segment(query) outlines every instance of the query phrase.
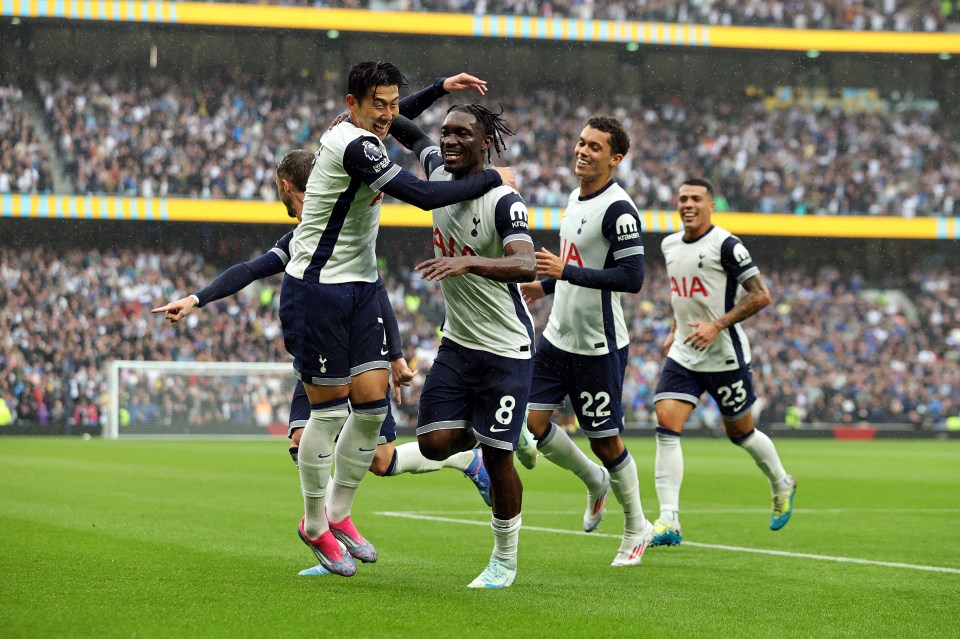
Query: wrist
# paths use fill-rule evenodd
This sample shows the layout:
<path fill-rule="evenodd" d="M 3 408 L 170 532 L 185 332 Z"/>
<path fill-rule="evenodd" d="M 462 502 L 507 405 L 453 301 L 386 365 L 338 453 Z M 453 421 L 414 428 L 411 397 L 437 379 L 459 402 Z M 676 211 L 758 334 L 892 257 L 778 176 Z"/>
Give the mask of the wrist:
<path fill-rule="evenodd" d="M 187 297 L 193 298 L 196 307 L 200 307 L 201 305 L 199 296 L 195 294 L 192 294 Z"/>

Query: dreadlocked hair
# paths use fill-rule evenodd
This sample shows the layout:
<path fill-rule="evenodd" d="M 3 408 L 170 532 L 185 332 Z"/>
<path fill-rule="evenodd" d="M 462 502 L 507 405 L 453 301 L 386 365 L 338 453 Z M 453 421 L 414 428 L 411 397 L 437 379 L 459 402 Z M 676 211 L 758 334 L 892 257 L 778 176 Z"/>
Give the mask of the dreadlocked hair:
<path fill-rule="evenodd" d="M 500 110 L 497 114 L 480 104 L 460 104 L 454 105 L 448 109 L 448 114 L 455 111 L 465 112 L 473 115 L 483 128 L 484 134 L 493 137 L 493 148 L 499 157 L 506 148 L 503 137 L 516 134 L 501 117 L 504 108 L 498 103 Z M 489 146 L 487 152 L 487 161 L 491 162 L 492 156 Z"/>

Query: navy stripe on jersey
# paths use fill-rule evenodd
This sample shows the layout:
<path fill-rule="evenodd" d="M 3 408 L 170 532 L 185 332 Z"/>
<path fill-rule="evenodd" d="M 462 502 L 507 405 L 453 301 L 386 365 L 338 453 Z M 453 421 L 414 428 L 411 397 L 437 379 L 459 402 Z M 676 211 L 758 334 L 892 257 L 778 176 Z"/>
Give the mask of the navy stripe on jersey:
<path fill-rule="evenodd" d="M 361 179 L 352 178 L 348 187 L 337 199 L 325 228 L 314 252 L 310 263 L 304 271 L 303 281 L 316 283 L 320 281 L 320 273 L 325 265 L 332 255 L 346 218 L 355 197 L 362 184 Z"/>
<path fill-rule="evenodd" d="M 738 238 L 732 235 L 723 241 L 720 251 L 721 266 L 728 273 L 725 290 L 725 312 L 729 312 L 735 305 L 737 292 L 742 281 L 759 273 L 759 269 L 753 264 L 751 256 Z M 733 325 L 727 328 L 739 366 L 746 366 L 743 347 L 738 334 Z"/>
<path fill-rule="evenodd" d="M 515 283 L 508 283 L 507 287 L 514 305 L 517 317 L 526 330 L 530 340 L 530 350 L 532 354 L 535 349 L 535 331 L 530 316 L 524 303 L 520 292 L 519 285 Z"/>

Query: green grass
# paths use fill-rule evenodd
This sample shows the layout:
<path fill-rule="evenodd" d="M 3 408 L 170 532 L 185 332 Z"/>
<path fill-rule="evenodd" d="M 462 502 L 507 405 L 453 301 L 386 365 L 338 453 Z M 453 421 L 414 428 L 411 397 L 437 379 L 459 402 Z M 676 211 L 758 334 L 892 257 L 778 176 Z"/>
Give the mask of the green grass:
<path fill-rule="evenodd" d="M 684 443 L 687 473 L 682 498 L 685 543 L 679 547 L 649 549 L 640 568 L 611 569 L 623 520 L 614 499 L 597 534 L 561 534 L 579 530 L 584 498 L 580 482 L 542 459 L 535 471 L 520 470 L 525 486 L 519 577 L 510 590 L 477 592 L 463 587 L 485 567 L 492 545 L 488 514 L 471 484 L 455 471 L 364 480 L 354 513 L 359 528 L 377 545 L 381 559 L 376 565 L 361 565 L 355 578 L 299 578 L 296 571 L 315 562 L 294 532 L 302 510 L 296 474 L 282 441 L 83 441 L 79 439 L 1 438 L 0 451 L 0 637 L 550 637 L 917 637 L 960 636 L 960 442 L 778 440 L 781 455 L 799 483 L 794 520 L 781 532 L 768 531 L 769 495 L 765 481 L 745 453 L 722 441 L 688 439 Z M 639 464 L 646 514 L 656 517 L 651 439 L 628 442 Z M 954 569 L 954 573 L 747 552 L 719 545 Z M 450 523 L 387 516 L 387 511 L 458 519 Z"/>

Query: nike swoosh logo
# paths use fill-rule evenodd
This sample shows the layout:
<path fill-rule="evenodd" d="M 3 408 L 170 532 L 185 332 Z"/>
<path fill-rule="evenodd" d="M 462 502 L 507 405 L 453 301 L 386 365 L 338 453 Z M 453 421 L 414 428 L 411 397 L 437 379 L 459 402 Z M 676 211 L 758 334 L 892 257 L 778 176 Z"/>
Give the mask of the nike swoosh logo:
<path fill-rule="evenodd" d="M 376 448 L 367 449 L 361 448 L 359 448 L 359 451 L 362 452 L 371 452 L 376 450 Z"/>
<path fill-rule="evenodd" d="M 739 405 L 733 408 L 734 413 L 735 412 L 738 412 L 744 408 L 745 402 L 744 402 Z"/>
<path fill-rule="evenodd" d="M 594 420 L 591 424 L 592 427 L 596 427 L 601 425 L 609 421 L 610 419 L 611 418 L 606 418 L 606 419 L 598 421 Z"/>
<path fill-rule="evenodd" d="M 381 349 L 380 354 L 385 356 L 386 355 L 388 354 L 388 350 L 385 350 Z"/>
<path fill-rule="evenodd" d="M 499 428 L 491 426 L 490 428 L 490 432 L 494 433 L 501 432 L 505 432 L 509 430 L 509 427 Z"/>
<path fill-rule="evenodd" d="M 332 454 L 324 455 L 321 454 L 317 456 L 321 459 L 328 458 L 332 456 Z"/>

